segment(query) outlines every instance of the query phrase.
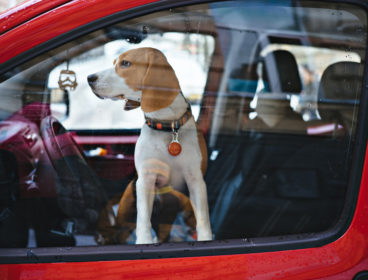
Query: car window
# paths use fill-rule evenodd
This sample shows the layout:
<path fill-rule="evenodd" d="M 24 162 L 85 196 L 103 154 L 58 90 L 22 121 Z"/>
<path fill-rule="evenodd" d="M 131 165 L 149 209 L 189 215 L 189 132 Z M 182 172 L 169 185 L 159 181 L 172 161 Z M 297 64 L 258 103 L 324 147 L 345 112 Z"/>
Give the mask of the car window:
<path fill-rule="evenodd" d="M 213 37 L 209 35 L 192 33 L 167 32 L 162 34 L 152 34 L 140 42 L 131 43 L 129 40 L 114 40 L 71 59 L 52 70 L 49 77 L 48 86 L 50 90 L 58 91 L 59 87 L 58 83 L 61 77 L 60 72 L 68 68 L 76 73 L 75 78 L 78 82 L 76 87 L 69 94 L 70 110 L 68 116 L 62 117 L 66 112 L 64 108 L 60 107 L 59 103 L 51 103 L 51 110 L 56 114 L 61 114 L 62 124 L 68 129 L 101 129 L 118 128 L 125 129 L 130 128 L 134 129 L 141 128 L 144 122 L 142 113 L 137 110 L 128 113 L 120 109 L 122 105 L 112 101 L 102 101 L 96 98 L 90 99 L 90 89 L 87 83 L 87 76 L 99 70 L 110 68 L 112 67 L 112 62 L 122 53 L 130 49 L 144 47 L 155 47 L 161 50 L 174 68 L 184 94 L 191 103 L 194 117 L 197 119 L 207 77 L 209 63 L 213 53 L 214 47 L 214 41 Z M 105 110 L 104 115 L 96 115 L 95 112 Z M 83 118 L 85 114 L 89 114 L 91 118 Z M 197 79 L 192 79 L 193 74 Z"/>
<path fill-rule="evenodd" d="M 353 155 L 357 142 L 358 119 L 366 48 L 366 15 L 358 6 L 310 1 L 226 1 L 168 9 L 108 25 L 49 50 L 3 75 L 0 86 L 0 116 L 1 202 L 0 247 L 40 247 L 136 244 L 139 217 L 140 178 L 155 178 L 148 211 L 149 218 L 144 225 L 148 242 L 183 242 L 201 240 L 240 240 L 264 238 L 278 238 L 285 236 L 302 240 L 305 234 L 320 234 L 338 226 L 349 204 L 350 180 L 356 170 L 352 169 Z M 143 87 L 149 68 L 144 59 L 154 54 L 167 58 L 164 66 L 153 68 L 160 74 Z M 154 83 L 168 80 L 164 86 L 168 92 L 177 79 L 179 87 L 174 97 L 159 98 L 162 88 Z M 146 89 L 154 88 L 154 106 L 146 103 Z M 201 182 L 202 200 L 196 198 L 192 181 Z M 180 133 L 180 127 L 189 126 L 192 116 L 194 120 L 190 137 Z M 145 65 L 129 74 L 118 74 L 133 66 L 136 60 Z M 103 86 L 109 90 L 103 91 L 95 84 L 103 80 L 101 73 L 110 73 Z M 170 116 L 169 123 L 159 117 L 162 112 Z M 120 93 L 122 80 L 129 91 Z M 187 104 L 184 110 L 178 105 L 179 99 Z M 164 140 L 167 147 L 157 154 Z M 203 234 L 203 223 L 209 230 Z"/>

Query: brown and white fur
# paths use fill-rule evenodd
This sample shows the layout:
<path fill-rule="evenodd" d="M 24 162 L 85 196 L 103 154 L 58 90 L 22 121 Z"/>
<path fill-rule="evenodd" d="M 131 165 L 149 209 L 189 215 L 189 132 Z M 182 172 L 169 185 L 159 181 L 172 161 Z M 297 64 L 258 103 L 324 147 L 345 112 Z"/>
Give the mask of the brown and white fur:
<path fill-rule="evenodd" d="M 154 191 L 157 176 L 145 176 L 144 167 L 145 160 L 156 159 L 168 164 L 171 169 L 170 180 L 169 184 L 180 191 L 187 184 L 196 219 L 196 225 L 198 240 L 212 240 L 212 234 L 209 219 L 206 185 L 203 178 L 207 163 L 207 151 L 203 136 L 198 130 L 192 116 L 178 131 L 178 137 L 183 151 L 177 156 L 169 155 L 168 146 L 172 139 L 172 133 L 152 129 L 145 124 L 142 129 L 135 148 L 135 162 L 138 178 L 136 185 L 137 197 L 137 222 L 136 233 L 137 237 L 136 244 L 153 243 L 151 231 L 151 216 L 155 193 Z M 88 77 L 88 81 L 94 93 L 100 98 L 121 99 L 127 100 L 126 106 L 135 107 L 139 105 L 147 117 L 157 120 L 177 120 L 186 112 L 188 104 L 181 92 L 179 83 L 174 71 L 164 56 L 159 50 L 151 48 L 140 48 L 124 52 L 114 63 L 114 68 L 96 73 Z"/>

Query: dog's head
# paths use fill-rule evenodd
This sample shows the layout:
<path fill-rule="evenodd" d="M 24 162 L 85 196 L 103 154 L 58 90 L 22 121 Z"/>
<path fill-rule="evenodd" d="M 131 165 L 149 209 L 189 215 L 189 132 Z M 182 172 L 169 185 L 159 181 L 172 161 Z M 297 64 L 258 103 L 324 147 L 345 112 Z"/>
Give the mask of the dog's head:
<path fill-rule="evenodd" d="M 132 109 L 141 105 L 143 112 L 152 112 L 167 107 L 173 102 L 180 90 L 180 86 L 174 71 L 163 54 L 159 50 L 151 48 L 138 48 L 126 52 L 120 55 L 114 62 L 114 68 L 92 74 L 88 76 L 88 82 L 92 90 L 98 98 L 123 99 L 127 100 L 125 109 Z"/>

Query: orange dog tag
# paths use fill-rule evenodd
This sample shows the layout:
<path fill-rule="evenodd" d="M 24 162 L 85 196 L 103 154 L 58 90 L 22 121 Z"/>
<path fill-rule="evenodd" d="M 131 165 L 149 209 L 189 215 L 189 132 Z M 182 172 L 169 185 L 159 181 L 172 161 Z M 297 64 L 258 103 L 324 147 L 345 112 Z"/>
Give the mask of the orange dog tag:
<path fill-rule="evenodd" d="M 180 144 L 178 140 L 178 134 L 177 132 L 173 132 L 173 138 L 171 142 L 168 147 L 168 151 L 172 156 L 176 156 L 180 154 L 182 149 Z"/>
<path fill-rule="evenodd" d="M 176 156 L 180 154 L 181 152 L 181 146 L 179 142 L 171 142 L 168 147 L 168 149 L 169 153 L 173 156 Z"/>

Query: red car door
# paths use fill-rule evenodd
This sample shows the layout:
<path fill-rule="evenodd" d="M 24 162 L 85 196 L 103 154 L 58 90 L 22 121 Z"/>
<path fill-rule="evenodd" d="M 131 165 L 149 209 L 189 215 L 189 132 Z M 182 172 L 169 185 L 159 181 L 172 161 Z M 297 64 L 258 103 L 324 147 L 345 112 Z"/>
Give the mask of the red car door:
<path fill-rule="evenodd" d="M 367 207 L 367 97 L 366 86 L 367 4 L 363 1 L 165 1 L 75 1 L 27 2 L 0 15 L 3 28 L 0 38 L 1 51 L 0 88 L 0 279 L 147 279 L 226 278 L 241 279 L 365 279 L 368 270 Z M 156 48 L 162 52 L 174 70 L 180 84 L 182 94 L 191 106 L 191 113 L 206 141 L 208 153 L 208 168 L 204 176 L 213 241 L 197 241 L 196 221 L 188 190 L 174 185 L 157 186 L 151 219 L 154 244 L 136 244 L 135 225 L 137 215 L 135 186 L 135 145 L 143 127 L 150 129 L 140 108 L 124 111 L 125 101 L 100 99 L 91 90 L 87 78 L 91 74 L 115 67 L 115 59 L 128 50 L 148 47 Z M 160 233 L 168 228 L 165 240 L 160 240 Z M 124 224 L 118 217 L 125 214 Z M 175 167 L 164 161 L 164 166 Z"/>

